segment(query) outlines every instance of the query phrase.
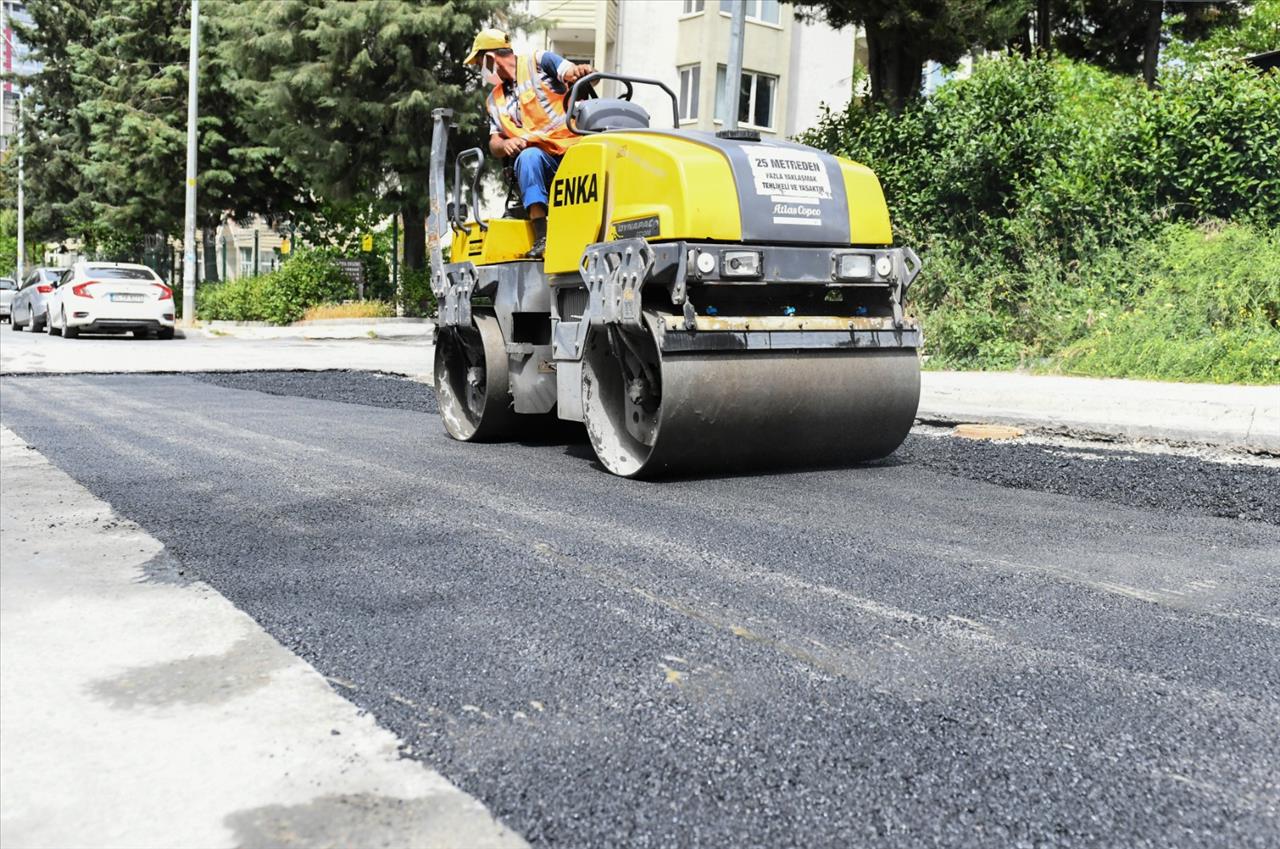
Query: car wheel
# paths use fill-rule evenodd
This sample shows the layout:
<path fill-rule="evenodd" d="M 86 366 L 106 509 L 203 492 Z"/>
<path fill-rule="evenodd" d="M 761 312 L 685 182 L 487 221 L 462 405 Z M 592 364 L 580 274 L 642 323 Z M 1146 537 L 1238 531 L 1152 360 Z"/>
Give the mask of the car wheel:
<path fill-rule="evenodd" d="M 150 335 L 150 331 L 144 328 L 137 328 L 132 331 L 132 334 L 135 339 L 147 339 Z"/>
<path fill-rule="evenodd" d="M 50 336 L 60 336 L 62 332 L 61 328 L 55 326 L 51 316 L 46 313 L 45 326 Z"/>
<path fill-rule="evenodd" d="M 77 338 L 79 334 L 79 329 L 68 325 L 66 321 L 65 311 L 63 311 L 61 320 L 62 322 L 62 334 L 65 339 L 72 339 Z"/>
<path fill-rule="evenodd" d="M 31 332 L 36 333 L 40 333 L 44 331 L 44 322 L 42 319 L 38 319 L 33 315 L 29 323 Z"/>
<path fill-rule="evenodd" d="M 172 340 L 175 336 L 174 328 L 162 328 L 157 333 L 157 338 L 161 340 Z"/>

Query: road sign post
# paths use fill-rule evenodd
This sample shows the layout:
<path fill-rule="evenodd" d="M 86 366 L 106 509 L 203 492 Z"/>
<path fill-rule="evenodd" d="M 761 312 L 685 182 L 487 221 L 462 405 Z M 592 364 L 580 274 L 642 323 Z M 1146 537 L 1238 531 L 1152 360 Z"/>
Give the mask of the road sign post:
<path fill-rule="evenodd" d="M 188 98 L 185 214 L 183 264 L 182 322 L 184 326 L 192 326 L 195 316 L 196 260 L 195 225 L 196 217 L 198 69 L 199 0 L 191 0 L 191 18 L 189 48 L 189 75 Z"/>

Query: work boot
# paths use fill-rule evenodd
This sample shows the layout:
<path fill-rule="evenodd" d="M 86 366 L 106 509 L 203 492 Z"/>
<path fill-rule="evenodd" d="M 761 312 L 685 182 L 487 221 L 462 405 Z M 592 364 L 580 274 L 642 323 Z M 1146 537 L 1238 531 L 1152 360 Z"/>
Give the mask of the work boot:
<path fill-rule="evenodd" d="M 531 249 L 527 252 L 525 256 L 532 259 L 542 259 L 545 253 L 546 243 L 547 219 L 544 217 L 540 218 L 529 219 L 533 230 L 534 240 Z"/>

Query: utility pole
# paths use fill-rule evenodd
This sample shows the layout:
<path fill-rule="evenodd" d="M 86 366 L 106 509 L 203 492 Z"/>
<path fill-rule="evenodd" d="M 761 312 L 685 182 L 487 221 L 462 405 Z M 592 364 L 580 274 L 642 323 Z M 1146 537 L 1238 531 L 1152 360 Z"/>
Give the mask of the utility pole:
<path fill-rule="evenodd" d="M 20 92 L 17 130 L 18 144 L 18 175 L 17 198 L 17 244 L 16 279 L 20 286 L 24 275 L 25 245 L 25 216 L 24 183 L 23 138 L 23 126 L 24 98 Z"/>
<path fill-rule="evenodd" d="M 8 36 L 7 3 L 0 0 L 0 37 L 3 37 L 3 45 L 0 45 L 0 64 L 4 57 L 8 56 L 11 49 L 11 43 Z M 0 142 L 7 150 L 7 137 L 5 133 L 5 114 L 7 107 L 7 100 L 6 96 L 10 83 L 4 82 L 0 92 Z M 21 277 L 17 282 L 21 285 Z"/>
<path fill-rule="evenodd" d="M 732 8 L 731 17 L 728 60 L 726 70 L 726 113 L 723 126 L 727 130 L 735 130 L 738 125 L 738 115 L 740 98 L 746 11 L 745 0 L 739 0 Z"/>
<path fill-rule="evenodd" d="M 189 327 L 194 323 L 196 278 L 196 248 L 195 237 L 197 169 L 197 147 L 199 0 L 191 0 L 191 19 L 189 53 L 189 75 L 185 209 L 182 315 L 182 325 Z"/>

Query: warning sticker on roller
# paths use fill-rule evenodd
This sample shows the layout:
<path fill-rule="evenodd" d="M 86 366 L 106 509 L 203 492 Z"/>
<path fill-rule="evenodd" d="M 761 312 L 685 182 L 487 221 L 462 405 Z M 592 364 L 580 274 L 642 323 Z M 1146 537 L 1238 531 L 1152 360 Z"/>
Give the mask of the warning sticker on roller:
<path fill-rule="evenodd" d="M 769 197 L 773 204 L 773 221 L 779 224 L 800 224 L 819 225 L 821 217 L 820 203 L 833 197 L 826 164 L 817 152 L 762 145 L 744 146 L 752 173 L 756 193 Z"/>

